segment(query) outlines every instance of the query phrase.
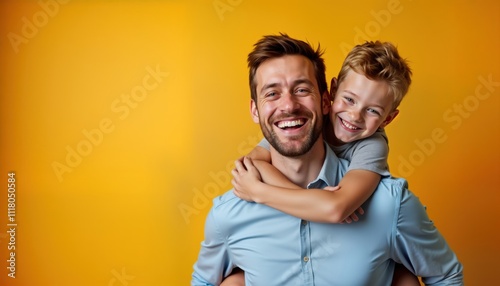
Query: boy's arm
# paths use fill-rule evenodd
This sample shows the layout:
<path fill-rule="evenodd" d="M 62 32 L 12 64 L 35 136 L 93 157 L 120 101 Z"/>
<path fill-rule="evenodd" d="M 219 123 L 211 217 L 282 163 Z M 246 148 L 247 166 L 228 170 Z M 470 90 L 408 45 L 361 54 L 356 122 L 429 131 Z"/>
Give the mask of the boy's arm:
<path fill-rule="evenodd" d="M 332 192 L 319 189 L 302 189 L 291 182 L 269 163 L 261 161 L 254 161 L 248 158 L 236 162 L 236 167 L 233 171 L 233 185 L 235 189 L 235 194 L 246 200 L 250 200 L 267 205 L 294 216 L 310 221 L 333 223 L 340 223 L 355 211 L 374 191 L 380 179 L 380 175 L 369 171 L 357 170 L 350 170 L 340 182 L 340 190 Z"/>
<path fill-rule="evenodd" d="M 344 176 L 339 183 L 340 191 L 334 192 L 338 196 L 334 202 L 337 215 L 345 218 L 354 213 L 373 193 L 377 187 L 381 179 L 381 175 L 371 171 L 359 169 L 354 169 L 348 171 Z"/>
<path fill-rule="evenodd" d="M 248 155 L 245 157 L 248 157 L 254 160 L 259 160 L 271 163 L 271 156 L 269 150 L 261 146 L 257 145 L 256 147 L 252 149 Z"/>
<path fill-rule="evenodd" d="M 302 189 L 290 181 L 290 180 L 274 167 L 271 164 L 271 158 L 269 150 L 261 146 L 257 145 L 246 157 L 241 158 L 235 163 L 237 167 L 235 170 L 239 168 L 245 168 L 245 164 L 244 162 L 245 158 L 250 158 L 252 162 L 258 162 L 257 164 L 262 164 L 261 169 L 263 170 L 253 170 L 252 175 L 247 177 L 249 183 L 252 183 L 252 179 L 262 181 L 268 184 L 275 186 L 279 186 L 284 188 L 297 189 Z M 247 186 L 251 186 L 251 184 L 247 185 L 243 185 L 239 186 L 241 191 L 238 194 L 238 191 L 234 192 L 242 198 L 249 201 L 254 201 L 252 198 L 252 189 L 246 188 Z M 262 171 L 261 175 L 259 171 Z"/>

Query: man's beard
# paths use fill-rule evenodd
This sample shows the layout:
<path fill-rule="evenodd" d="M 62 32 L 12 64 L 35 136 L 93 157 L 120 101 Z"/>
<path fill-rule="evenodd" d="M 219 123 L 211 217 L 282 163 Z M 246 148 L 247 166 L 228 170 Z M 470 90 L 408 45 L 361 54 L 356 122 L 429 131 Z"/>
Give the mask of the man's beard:
<path fill-rule="evenodd" d="M 261 129 L 265 138 L 274 149 L 283 156 L 288 157 L 296 157 L 301 156 L 309 152 L 318 139 L 322 131 L 322 126 L 321 122 L 314 122 L 313 126 L 306 135 L 295 138 L 290 136 L 288 141 L 303 140 L 299 145 L 291 143 L 281 142 L 279 138 L 275 132 L 272 128 L 268 128 L 263 122 L 263 120 L 260 120 Z"/>

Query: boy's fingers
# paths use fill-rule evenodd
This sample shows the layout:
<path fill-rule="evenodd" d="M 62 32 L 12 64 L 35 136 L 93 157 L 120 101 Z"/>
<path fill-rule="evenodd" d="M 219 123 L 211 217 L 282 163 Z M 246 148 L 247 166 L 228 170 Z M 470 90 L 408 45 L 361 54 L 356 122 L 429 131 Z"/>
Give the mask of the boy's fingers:
<path fill-rule="evenodd" d="M 242 170 L 246 170 L 245 166 L 244 166 L 243 162 L 242 162 L 238 160 L 236 161 L 235 162 L 235 168 L 238 172 Z"/>
<path fill-rule="evenodd" d="M 354 213 L 350 216 L 353 221 L 358 221 L 359 220 L 358 216 Z"/>
<path fill-rule="evenodd" d="M 253 166 L 253 162 L 252 162 L 251 158 L 250 158 L 246 156 L 244 157 L 244 161 L 243 161 L 245 166 L 247 167 L 249 166 Z"/>
<path fill-rule="evenodd" d="M 340 189 L 340 186 L 328 186 L 324 188 L 324 190 L 331 191 L 336 191 Z"/>
<path fill-rule="evenodd" d="M 249 157 L 247 157 L 247 160 L 245 162 L 247 169 L 249 168 L 253 168 L 256 169 L 256 168 L 253 162 L 253 159 Z"/>

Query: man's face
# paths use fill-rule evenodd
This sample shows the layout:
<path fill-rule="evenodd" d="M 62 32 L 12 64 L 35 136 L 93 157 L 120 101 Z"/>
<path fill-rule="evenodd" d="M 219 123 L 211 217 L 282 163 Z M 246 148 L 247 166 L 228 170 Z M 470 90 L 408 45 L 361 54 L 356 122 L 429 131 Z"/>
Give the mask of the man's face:
<path fill-rule="evenodd" d="M 330 116 L 335 136 L 342 143 L 347 143 L 366 138 L 374 134 L 379 127 L 384 127 L 392 121 L 399 111 L 393 109 L 393 96 L 389 94 L 389 85 L 383 81 L 377 81 L 369 79 L 363 75 L 351 70 L 337 88 L 334 99 Z"/>
<path fill-rule="evenodd" d="M 251 110 L 254 122 L 260 123 L 263 134 L 272 146 L 283 156 L 294 157 L 307 153 L 318 139 L 322 131 L 322 122 L 323 115 L 328 113 L 329 107 L 327 96 L 322 97 L 319 91 L 312 63 L 305 57 L 297 55 L 289 55 L 278 58 L 270 59 L 261 64 L 255 74 L 257 101 L 251 102 Z"/>

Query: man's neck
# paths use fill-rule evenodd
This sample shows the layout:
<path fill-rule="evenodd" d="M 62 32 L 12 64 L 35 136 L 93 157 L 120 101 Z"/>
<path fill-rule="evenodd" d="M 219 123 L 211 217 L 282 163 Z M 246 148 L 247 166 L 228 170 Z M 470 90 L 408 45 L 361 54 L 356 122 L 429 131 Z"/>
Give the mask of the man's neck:
<path fill-rule="evenodd" d="M 313 146 L 310 151 L 303 155 L 298 157 L 287 157 L 280 154 L 273 148 L 271 146 L 271 150 L 272 165 L 285 175 L 287 178 L 300 187 L 306 188 L 309 183 L 316 179 L 323 165 L 326 152 L 323 139 L 319 138 Z"/>

